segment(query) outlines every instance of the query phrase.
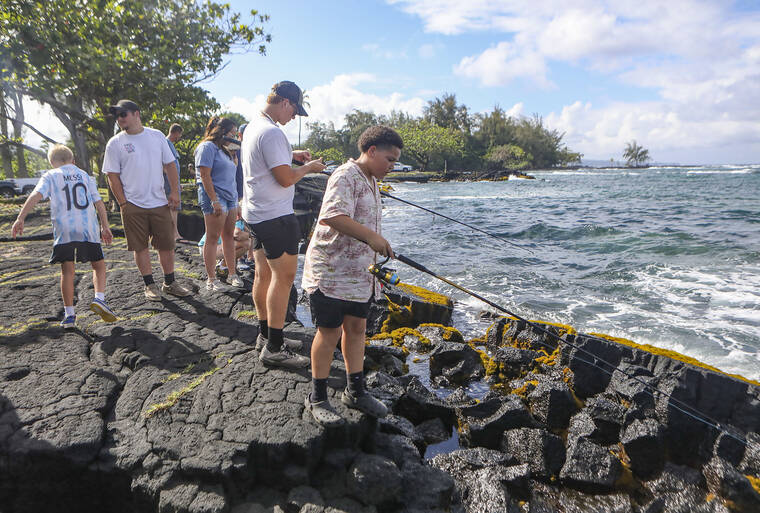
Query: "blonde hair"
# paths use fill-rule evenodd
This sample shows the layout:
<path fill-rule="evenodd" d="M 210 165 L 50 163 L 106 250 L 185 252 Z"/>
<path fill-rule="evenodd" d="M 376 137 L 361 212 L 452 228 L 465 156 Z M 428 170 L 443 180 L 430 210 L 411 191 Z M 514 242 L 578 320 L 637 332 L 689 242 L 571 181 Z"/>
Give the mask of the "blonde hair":
<path fill-rule="evenodd" d="M 274 105 L 278 104 L 287 99 L 287 98 L 280 96 L 276 93 L 274 92 L 270 92 L 266 99 L 267 104 L 274 104 Z"/>
<path fill-rule="evenodd" d="M 48 160 L 52 166 L 55 162 L 59 162 L 65 164 L 72 163 L 74 160 L 74 155 L 71 149 L 66 146 L 62 144 L 55 144 L 49 149 L 47 154 Z"/>

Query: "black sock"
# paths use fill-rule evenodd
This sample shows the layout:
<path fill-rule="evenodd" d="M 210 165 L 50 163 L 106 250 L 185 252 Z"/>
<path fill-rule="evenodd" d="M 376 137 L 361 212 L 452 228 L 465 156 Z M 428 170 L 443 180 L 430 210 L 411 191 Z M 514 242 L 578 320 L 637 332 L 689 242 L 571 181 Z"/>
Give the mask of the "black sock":
<path fill-rule="evenodd" d="M 327 400 L 327 378 L 320 379 L 312 378 L 312 391 L 310 395 L 310 399 L 311 403 L 315 403 Z"/>
<path fill-rule="evenodd" d="M 154 280 L 152 273 L 147 275 L 143 275 L 142 277 L 146 286 L 150 285 L 155 283 Z"/>
<path fill-rule="evenodd" d="M 353 373 L 348 375 L 348 380 L 347 387 L 352 396 L 357 397 L 364 395 L 364 375 L 363 371 L 359 371 L 361 372 Z"/>
<path fill-rule="evenodd" d="M 267 320 L 259 320 L 259 326 L 260 330 L 259 333 L 264 339 L 268 339 L 268 337 L 269 333 Z"/>
<path fill-rule="evenodd" d="M 167 285 L 171 285 L 175 280 L 175 274 L 173 271 L 172 273 L 168 273 L 164 275 L 164 283 Z"/>
<path fill-rule="evenodd" d="M 281 350 L 283 343 L 284 337 L 283 333 L 283 329 L 278 329 L 270 327 L 268 329 L 268 337 L 266 347 L 271 352 L 277 352 Z"/>

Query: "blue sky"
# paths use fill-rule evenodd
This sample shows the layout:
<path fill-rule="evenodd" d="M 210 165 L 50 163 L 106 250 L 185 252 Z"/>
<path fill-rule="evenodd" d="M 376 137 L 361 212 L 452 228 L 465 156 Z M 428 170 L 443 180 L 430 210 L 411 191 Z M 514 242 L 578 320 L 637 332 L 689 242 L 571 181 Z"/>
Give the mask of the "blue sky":
<path fill-rule="evenodd" d="M 541 114 L 547 126 L 565 133 L 565 142 L 588 159 L 620 159 L 625 143 L 635 138 L 658 162 L 702 163 L 760 163 L 760 2 L 717 0 L 624 0 L 609 2 L 594 0 L 470 0 L 250 1 L 234 0 L 231 9 L 246 14 L 254 7 L 272 18 L 264 27 L 273 37 L 265 57 L 254 53 L 231 55 L 227 66 L 215 79 L 203 84 L 226 108 L 254 117 L 274 81 L 295 80 L 310 96 L 309 120 L 331 121 L 340 128 L 346 113 L 356 108 L 384 114 L 396 109 L 419 115 L 428 101 L 450 92 L 473 112 L 487 112 L 497 104 L 514 116 Z M 31 104 L 26 111 L 30 120 L 52 118 L 45 110 Z M 297 139 L 298 122 L 290 122 L 284 129 L 293 142 Z M 64 129 L 49 127 L 50 134 Z"/>
<path fill-rule="evenodd" d="M 619 158 L 625 143 L 633 138 L 646 147 L 657 161 L 693 163 L 743 163 L 760 161 L 760 5 L 756 2 L 673 0 L 669 2 L 642 0 L 636 2 L 564 1 L 523 2 L 518 0 L 375 0 L 355 2 L 341 1 L 318 2 L 284 1 L 232 1 L 233 9 L 246 13 L 252 6 L 271 17 L 266 27 L 273 37 L 266 56 L 248 54 L 232 56 L 229 66 L 206 87 L 222 104 L 247 115 L 254 115 L 273 82 L 289 78 L 307 90 L 311 100 L 310 120 L 332 121 L 339 127 L 345 114 L 355 108 L 385 113 L 395 108 L 419 115 L 426 102 L 448 91 L 473 112 L 486 112 L 497 104 L 514 115 L 542 115 L 547 125 L 566 133 L 567 145 L 593 159 Z M 297 136 L 296 121 L 285 128 L 293 141 Z"/>

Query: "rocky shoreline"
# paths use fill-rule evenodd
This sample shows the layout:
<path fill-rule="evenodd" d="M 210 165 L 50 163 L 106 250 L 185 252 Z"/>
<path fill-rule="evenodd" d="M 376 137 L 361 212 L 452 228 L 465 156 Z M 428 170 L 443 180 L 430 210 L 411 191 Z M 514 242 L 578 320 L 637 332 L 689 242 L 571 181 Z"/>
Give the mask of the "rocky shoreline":
<path fill-rule="evenodd" d="M 325 430 L 313 422 L 303 408 L 310 374 L 265 369 L 255 355 L 256 320 L 249 292 L 205 293 L 148 305 L 123 238 L 105 251 L 109 270 L 108 299 L 120 320 L 106 325 L 84 307 L 91 299 L 88 270 L 76 275 L 80 330 L 65 332 L 57 326 L 62 314 L 56 268 L 45 264 L 50 251 L 48 219 L 42 214 L 29 219 L 30 240 L 0 242 L 5 257 L 0 264 L 0 327 L 0 513 L 36 511 L 284 512 L 554 512 L 558 511 L 683 512 L 760 511 L 760 385 L 679 360 L 678 356 L 591 334 L 578 334 L 569 326 L 543 325 L 563 338 L 559 343 L 512 319 L 497 318 L 482 338 L 468 341 L 449 325 L 454 305 L 447 298 L 412 287 L 388 289 L 388 298 L 373 307 L 365 366 L 369 391 L 387 403 L 393 413 L 379 422 L 343 407 L 337 397 L 346 381 L 340 358 L 333 363 L 329 385 L 331 401 L 348 422 L 341 428 Z M 183 282 L 199 287 L 203 270 L 195 245 L 181 245 L 177 252 L 177 272 Z M 707 426 L 673 407 L 685 404 L 709 415 L 721 430 Z M 292 323 L 286 329 L 289 336 L 304 341 L 306 355 L 314 330 Z M 0 215 L 0 230 L 6 231 L 12 219 L 10 209 Z M 609 374 L 598 369 L 601 359 L 620 369 Z M 482 393 L 472 394 L 473 384 L 481 384 Z M 649 394 L 650 385 L 664 394 Z"/>

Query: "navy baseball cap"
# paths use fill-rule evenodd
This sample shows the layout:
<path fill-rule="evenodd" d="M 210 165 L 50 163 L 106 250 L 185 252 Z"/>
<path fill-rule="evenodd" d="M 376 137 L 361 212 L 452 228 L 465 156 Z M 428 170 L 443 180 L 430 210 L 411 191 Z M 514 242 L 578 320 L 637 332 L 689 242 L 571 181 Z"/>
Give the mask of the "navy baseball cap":
<path fill-rule="evenodd" d="M 272 86 L 272 91 L 279 96 L 287 99 L 297 107 L 297 114 L 301 116 L 308 116 L 308 115 L 303 106 L 303 94 L 300 88 L 292 81 L 282 81 Z"/>

